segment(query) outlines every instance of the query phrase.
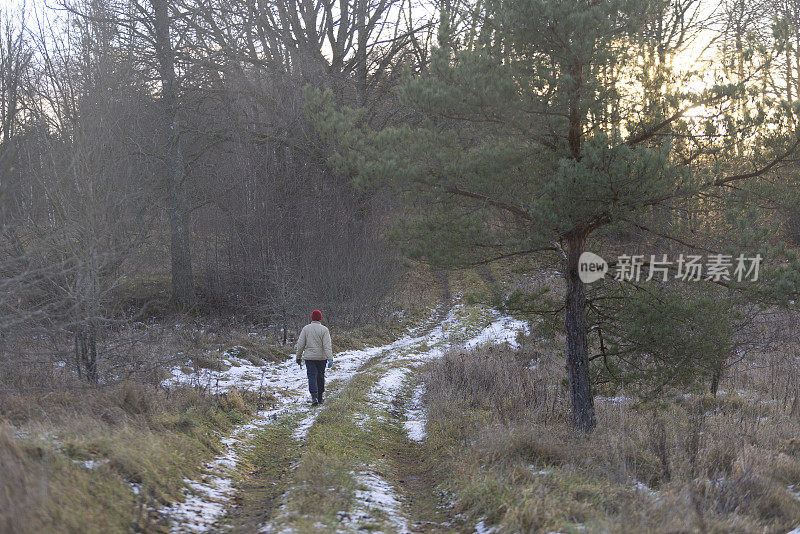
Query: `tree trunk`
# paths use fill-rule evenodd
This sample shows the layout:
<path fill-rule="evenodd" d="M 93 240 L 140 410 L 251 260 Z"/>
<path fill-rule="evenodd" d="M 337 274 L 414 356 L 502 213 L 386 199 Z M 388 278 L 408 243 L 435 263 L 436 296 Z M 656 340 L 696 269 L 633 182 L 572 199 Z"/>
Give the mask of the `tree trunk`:
<path fill-rule="evenodd" d="M 586 299 L 584 283 L 579 279 L 578 260 L 584 250 L 585 242 L 585 234 L 569 237 L 566 276 L 565 321 L 568 377 L 572 410 L 572 423 L 574 428 L 589 432 L 596 426 L 596 422 L 589 371 L 586 314 Z"/>
<path fill-rule="evenodd" d="M 719 384 L 721 380 L 723 371 L 723 363 L 721 362 L 713 371 L 711 379 L 710 388 L 710 392 L 713 397 L 717 396 Z"/>
<path fill-rule="evenodd" d="M 182 200 L 170 199 L 169 214 L 171 244 L 170 248 L 171 258 L 172 297 L 174 304 L 181 309 L 190 309 L 195 303 L 191 255 L 187 223 L 187 211 Z M 180 194 L 180 192 L 173 192 L 173 194 Z"/>
<path fill-rule="evenodd" d="M 356 4 L 356 22 L 357 26 L 356 31 L 357 42 L 356 57 L 356 87 L 357 107 L 364 107 L 366 103 L 367 71 L 367 32 L 366 23 L 367 0 L 359 0 Z"/>
<path fill-rule="evenodd" d="M 170 225 L 171 253 L 172 297 L 176 306 L 182 309 L 189 309 L 195 304 L 188 222 L 189 214 L 186 191 L 184 163 L 179 144 L 179 128 L 177 112 L 178 100 L 178 91 L 175 70 L 175 56 L 171 41 L 169 5 L 167 0 L 151 0 L 154 12 L 154 41 L 161 84 L 162 118 L 167 141 L 166 153 L 167 191 L 167 209 Z"/>
<path fill-rule="evenodd" d="M 82 362 L 83 354 L 84 350 L 82 344 L 82 337 L 80 333 L 81 326 L 77 326 L 74 335 L 74 349 L 75 363 L 76 369 L 79 379 L 83 379 L 82 372 Z"/>
<path fill-rule="evenodd" d="M 98 383 L 97 357 L 96 328 L 94 324 L 90 322 L 77 325 L 74 334 L 75 359 L 77 373 L 79 378 L 83 378 L 83 370 L 85 370 L 85 374 L 87 381 L 93 384 Z"/>
<path fill-rule="evenodd" d="M 710 388 L 710 392 L 713 397 L 717 397 L 718 388 L 721 377 L 721 370 L 715 370 L 712 376 L 711 381 Z"/>
<path fill-rule="evenodd" d="M 98 383 L 97 358 L 96 329 L 94 324 L 90 323 L 87 328 L 88 342 L 88 351 L 86 357 L 86 372 L 88 381 L 93 384 Z"/>

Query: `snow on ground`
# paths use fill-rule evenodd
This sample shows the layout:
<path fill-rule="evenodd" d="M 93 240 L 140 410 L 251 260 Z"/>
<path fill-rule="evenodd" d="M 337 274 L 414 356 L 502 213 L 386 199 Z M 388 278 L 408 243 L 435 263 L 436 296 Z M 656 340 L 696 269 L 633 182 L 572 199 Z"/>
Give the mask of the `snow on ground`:
<path fill-rule="evenodd" d="M 491 534 L 498 530 L 496 526 L 486 526 L 484 520 L 480 520 L 475 526 L 474 534 Z"/>
<path fill-rule="evenodd" d="M 472 348 L 489 343 L 496 344 L 507 343 L 514 349 L 520 348 L 517 340 L 517 336 L 520 331 L 527 331 L 527 324 L 520 320 L 505 316 L 498 319 L 488 326 L 478 335 L 465 343 L 465 348 Z"/>
<path fill-rule="evenodd" d="M 368 406 L 372 412 L 377 408 L 378 413 L 387 413 L 390 405 L 400 393 L 411 369 L 440 356 L 448 349 L 460 346 L 471 348 L 490 343 L 508 343 L 517 348 L 516 340 L 518 332 L 527 330 L 527 323 L 495 313 L 493 322 L 484 328 L 476 335 L 466 340 L 460 339 L 452 334 L 453 330 L 464 330 L 459 320 L 459 308 L 454 308 L 445 320 L 428 334 L 424 343 L 418 343 L 420 350 L 415 350 L 415 344 L 406 345 L 406 352 L 394 353 L 389 361 L 394 366 L 385 372 L 368 394 Z M 393 487 L 376 473 L 359 474 L 357 480 L 363 485 L 375 490 L 367 493 L 356 491 L 356 504 L 354 508 L 357 512 L 350 527 L 358 522 L 373 519 L 376 514 L 386 516 L 395 532 L 406 532 L 401 528 L 407 529 L 408 521 L 401 515 Z M 412 408 L 416 396 L 417 409 L 411 408 L 406 416 L 409 420 L 405 421 L 404 425 L 411 438 L 421 441 L 425 438 L 425 419 L 421 404 L 422 392 L 417 388 L 412 395 Z M 360 423 L 369 420 L 369 413 L 357 413 L 356 418 Z M 376 510 L 372 514 L 363 515 L 370 510 Z"/>
<path fill-rule="evenodd" d="M 635 480 L 635 487 L 637 491 L 644 492 L 654 497 L 658 497 L 659 493 L 651 488 L 641 481 Z"/>
<path fill-rule="evenodd" d="M 240 444 L 249 440 L 257 430 L 269 424 L 279 415 L 287 411 L 285 407 L 259 412 L 252 422 L 240 426 L 227 438 L 222 441 L 225 451 L 203 466 L 203 476 L 201 480 L 185 480 L 187 488 L 185 501 L 160 509 L 159 514 L 171 519 L 173 532 L 203 532 L 211 528 L 223 514 L 235 495 L 235 489 L 232 473 L 239 461 L 240 455 L 244 451 Z"/>
<path fill-rule="evenodd" d="M 225 510 L 227 504 L 233 496 L 235 490 L 232 480 L 223 476 L 210 475 L 201 482 L 189 480 L 185 480 L 191 492 L 183 502 L 161 510 L 161 513 L 167 515 L 172 519 L 174 524 L 173 531 L 203 531 L 209 528 Z"/>
<path fill-rule="evenodd" d="M 349 519 L 343 522 L 344 532 L 357 531 L 360 525 L 374 520 L 375 509 L 381 510 L 386 516 L 391 526 L 391 532 L 399 534 L 406 534 L 411 532 L 407 523 L 400 511 L 401 504 L 397 499 L 391 485 L 375 472 L 368 471 L 357 474 L 353 473 L 355 479 L 364 489 L 356 490 L 357 505 L 349 514 Z"/>
<path fill-rule="evenodd" d="M 204 465 L 202 481 L 187 480 L 186 500 L 161 509 L 161 514 L 171 519 L 176 532 L 202 532 L 210 530 L 222 516 L 234 497 L 233 471 L 239 461 L 242 448 L 259 428 L 269 425 L 277 417 L 292 410 L 307 414 L 296 427 L 294 438 L 302 441 L 313 425 L 318 412 L 299 399 L 305 399 L 307 384 L 305 369 L 297 365 L 293 357 L 283 363 L 261 367 L 237 356 L 235 348 L 223 354 L 222 363 L 230 367 L 223 371 L 202 370 L 200 374 L 185 374 L 182 366 L 174 367 L 163 385 L 167 387 L 178 384 L 201 384 L 212 391 L 223 392 L 231 388 L 246 389 L 254 391 L 267 390 L 277 397 L 277 407 L 260 413 L 249 423 L 238 427 L 223 442 L 226 451 Z M 440 356 L 453 338 L 453 330 L 463 326 L 461 316 L 462 306 L 455 306 L 443 322 L 425 334 L 411 333 L 387 345 L 343 352 L 335 356 L 333 369 L 327 371 L 330 380 L 349 380 L 367 360 L 381 354 L 403 354 L 403 367 L 390 369 L 378 382 L 371 393 L 371 399 L 382 405 L 387 405 L 399 394 L 410 368 Z M 478 334 L 465 342 L 464 346 L 473 347 L 481 344 L 507 342 L 516 347 L 516 333 L 526 329 L 526 323 L 494 312 L 495 320 Z M 371 506 L 365 506 L 359 496 L 360 507 L 367 510 L 373 505 L 378 506 L 387 516 L 395 527 L 403 520 L 398 516 L 391 486 L 373 474 L 364 475 L 363 486 L 382 492 L 383 498 L 371 500 Z M 414 435 L 424 438 L 424 419 L 420 419 L 423 431 Z"/>
<path fill-rule="evenodd" d="M 542 475 L 542 476 L 551 474 L 553 470 L 543 469 L 539 469 L 534 465 L 530 465 L 529 467 L 531 470 L 533 475 Z"/>
<path fill-rule="evenodd" d="M 798 491 L 799 488 L 795 485 L 789 485 L 788 488 L 789 490 L 796 499 L 800 500 L 800 491 Z M 788 534 L 800 534 L 800 526 L 798 526 L 798 527 L 787 533 Z"/>
<path fill-rule="evenodd" d="M 76 463 L 80 463 L 86 468 L 91 470 L 96 468 L 102 465 L 109 463 L 111 461 L 108 459 L 103 459 L 99 460 L 87 460 L 83 461 L 79 460 L 72 460 Z"/>
<path fill-rule="evenodd" d="M 426 425 L 426 418 L 422 398 L 425 392 L 425 385 L 421 382 L 413 391 L 409 405 L 406 410 L 405 415 L 406 420 L 404 426 L 410 439 L 419 442 L 425 441 L 426 433 L 425 427 Z"/>
<path fill-rule="evenodd" d="M 292 409 L 307 413 L 294 432 L 295 439 L 303 439 L 313 424 L 318 412 L 311 409 L 301 401 L 306 395 L 307 381 L 305 369 L 297 364 L 293 358 L 279 364 L 262 368 L 235 356 L 230 351 L 223 355 L 222 363 L 231 368 L 221 371 L 203 369 L 200 375 L 183 373 L 182 366 L 175 366 L 171 371 L 172 377 L 163 382 L 166 387 L 177 384 L 202 385 L 222 392 L 231 388 L 248 389 L 253 391 L 268 390 L 277 397 L 277 408 L 259 413 L 252 422 L 238 427 L 223 443 L 226 451 L 203 466 L 204 481 L 187 481 L 186 501 L 161 509 L 161 514 L 171 519 L 176 532 L 203 532 L 211 529 L 224 513 L 234 496 L 233 471 L 239 460 L 241 444 L 247 442 L 257 429 L 269 424 L 276 418 Z M 336 355 L 334 368 L 327 371 L 330 380 L 347 380 L 370 358 L 385 351 L 395 351 L 424 341 L 426 336 L 414 336 L 408 335 L 388 345 L 349 351 Z"/>
<path fill-rule="evenodd" d="M 395 348 L 401 354 L 394 354 L 393 359 L 401 366 L 392 368 L 378 381 L 369 394 L 370 404 L 374 406 L 385 405 L 393 401 L 399 393 L 411 369 L 431 360 L 442 356 L 447 349 L 459 346 L 472 348 L 489 343 L 495 344 L 506 343 L 518 349 L 517 336 L 520 331 L 527 331 L 527 323 L 495 312 L 495 320 L 476 335 L 466 340 L 460 340 L 455 333 L 464 329 L 460 315 L 462 307 L 456 306 L 441 323 L 427 334 Z M 422 410 L 410 413 L 414 419 L 409 418 L 407 427 L 416 428 L 415 435 L 419 436 L 419 426 L 424 437 L 424 419 Z M 369 413 L 356 414 L 357 424 L 363 427 L 370 419 Z"/>
<path fill-rule="evenodd" d="M 410 370 L 408 367 L 398 367 L 392 369 L 382 377 L 372 389 L 368 396 L 370 405 L 375 406 L 381 406 L 390 402 L 397 397 Z M 355 414 L 356 424 L 362 428 L 372 419 L 371 414 L 362 412 Z M 385 420 L 384 415 L 377 415 L 376 418 L 381 421 Z"/>
<path fill-rule="evenodd" d="M 393 397 L 399 390 L 402 387 L 403 381 L 409 370 L 406 368 L 395 368 L 390 371 L 379 380 L 378 385 L 378 391 L 386 396 Z"/>
<path fill-rule="evenodd" d="M 295 430 L 293 434 L 293 438 L 297 440 L 301 440 L 305 438 L 307 434 L 314 422 L 316 418 L 316 412 L 312 412 L 302 420 L 300 422 Z"/>

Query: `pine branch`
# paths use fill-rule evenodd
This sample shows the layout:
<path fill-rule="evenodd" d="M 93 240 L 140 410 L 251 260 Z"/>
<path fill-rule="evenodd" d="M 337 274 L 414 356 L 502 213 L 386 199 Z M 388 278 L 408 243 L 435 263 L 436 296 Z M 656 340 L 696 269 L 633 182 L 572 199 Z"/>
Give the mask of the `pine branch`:
<path fill-rule="evenodd" d="M 486 195 L 475 193 L 461 189 L 455 186 L 452 186 L 446 189 L 446 192 L 457 195 L 484 201 L 485 203 L 513 214 L 518 217 L 527 221 L 532 221 L 533 219 L 527 212 L 520 208 L 501 201 L 495 200 Z"/>
<path fill-rule="evenodd" d="M 771 162 L 764 166 L 751 172 L 719 178 L 705 184 L 707 186 L 711 185 L 716 186 L 722 186 L 735 181 L 739 181 L 762 176 L 780 163 L 784 161 L 796 151 L 800 145 L 800 135 L 786 152 L 775 157 Z"/>

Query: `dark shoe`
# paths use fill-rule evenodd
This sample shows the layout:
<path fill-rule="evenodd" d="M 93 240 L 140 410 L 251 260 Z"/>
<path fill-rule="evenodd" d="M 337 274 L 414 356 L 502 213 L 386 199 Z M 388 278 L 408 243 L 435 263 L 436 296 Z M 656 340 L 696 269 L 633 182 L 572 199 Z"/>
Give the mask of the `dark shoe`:
<path fill-rule="evenodd" d="M 318 402 L 318 404 L 322 405 L 324 402 L 324 401 L 321 397 Z"/>
<path fill-rule="evenodd" d="M 313 401 L 312 399 L 311 407 L 316 406 L 320 404 L 315 398 Z"/>

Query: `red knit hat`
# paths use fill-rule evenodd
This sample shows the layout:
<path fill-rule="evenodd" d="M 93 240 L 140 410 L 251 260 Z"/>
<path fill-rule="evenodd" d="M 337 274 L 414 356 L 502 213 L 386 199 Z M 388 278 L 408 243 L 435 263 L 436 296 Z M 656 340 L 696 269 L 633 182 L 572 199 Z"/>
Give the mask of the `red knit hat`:
<path fill-rule="evenodd" d="M 322 315 L 321 311 L 317 310 L 314 310 L 312 313 L 311 317 L 312 321 L 321 321 L 322 317 Z"/>

